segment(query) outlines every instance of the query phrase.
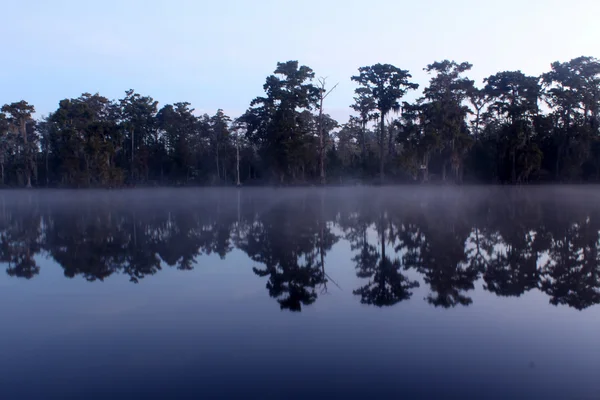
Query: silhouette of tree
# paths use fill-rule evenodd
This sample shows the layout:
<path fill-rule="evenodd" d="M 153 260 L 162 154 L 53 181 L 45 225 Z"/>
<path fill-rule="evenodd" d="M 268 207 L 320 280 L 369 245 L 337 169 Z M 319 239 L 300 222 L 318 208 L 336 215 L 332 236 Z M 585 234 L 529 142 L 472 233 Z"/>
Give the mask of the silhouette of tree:
<path fill-rule="evenodd" d="M 8 264 L 7 269 L 7 274 L 12 277 L 31 279 L 40 273 L 40 269 L 34 257 L 42 251 L 42 244 L 41 215 L 35 205 L 29 204 L 24 206 L 20 206 L 10 212 L 3 212 L 0 218 L 0 262 Z"/>
<path fill-rule="evenodd" d="M 155 274 L 161 270 L 161 261 L 156 251 L 156 246 L 152 236 L 153 225 L 146 218 L 138 216 L 136 212 L 123 216 L 122 225 L 125 230 L 128 237 L 126 241 L 125 249 L 125 255 L 122 261 L 122 272 L 130 277 L 131 282 L 137 283 L 146 276 Z"/>
<path fill-rule="evenodd" d="M 424 275 L 424 281 L 429 284 L 432 292 L 426 299 L 431 305 L 447 308 L 459 305 L 469 305 L 473 300 L 464 293 L 474 289 L 474 283 L 478 278 L 481 271 L 477 264 L 469 263 L 465 245 L 471 233 L 471 228 L 466 222 L 463 215 L 457 215 L 456 205 L 442 204 L 437 201 L 428 207 L 421 215 L 414 219 L 413 223 L 407 225 L 408 229 L 401 233 L 402 243 L 397 249 L 405 248 L 403 259 L 407 268 L 413 268 Z"/>
<path fill-rule="evenodd" d="M 418 281 L 412 281 L 400 272 L 402 267 L 400 258 L 390 259 L 386 254 L 386 248 L 389 237 L 385 237 L 388 224 L 385 214 L 381 212 L 376 227 L 381 245 L 379 253 L 373 245 L 369 244 L 367 237 L 367 226 L 361 225 L 362 237 L 357 237 L 360 242 L 352 246 L 361 251 L 352 259 L 356 264 L 357 277 L 369 280 L 367 284 L 353 291 L 353 294 L 361 297 L 361 303 L 379 307 L 390 306 L 409 299 L 412 295 L 411 290 L 419 286 Z"/>
<path fill-rule="evenodd" d="M 519 296 L 526 292 L 539 286 L 540 272 L 538 265 L 540 254 L 548 249 L 549 243 L 548 235 L 540 228 L 541 212 L 537 203 L 521 198 L 506 199 L 496 200 L 493 205 L 498 211 L 493 222 L 497 229 L 492 248 L 488 248 L 488 260 L 483 278 L 485 283 L 484 288 L 500 296 Z"/>
<path fill-rule="evenodd" d="M 44 246 L 48 253 L 57 263 L 63 267 L 65 276 L 71 278 L 80 275 L 89 281 L 98 280 L 102 281 L 118 271 L 126 255 L 125 246 L 127 242 L 127 236 L 121 228 L 118 220 L 112 216 L 110 210 L 90 209 L 80 209 L 73 213 L 60 210 L 50 216 L 45 224 L 45 237 Z"/>
<path fill-rule="evenodd" d="M 330 250 L 337 239 L 321 220 L 314 200 L 299 199 L 283 205 L 277 205 L 265 213 L 258 216 L 258 221 L 251 225 L 238 245 L 253 261 L 264 265 L 264 269 L 253 267 L 254 273 L 261 277 L 269 277 L 266 287 L 271 297 L 276 298 L 281 308 L 293 311 L 301 311 L 302 307 L 314 303 L 318 297 L 316 287 L 325 283 L 326 279 L 323 262 L 325 253 Z"/>
<path fill-rule="evenodd" d="M 386 144 L 385 117 L 392 111 L 398 111 L 400 108 L 399 100 L 405 95 L 408 90 L 417 89 L 419 85 L 408 80 L 413 77 L 408 70 L 403 70 L 390 64 L 378 64 L 359 68 L 359 75 L 350 78 L 361 86 L 357 91 L 360 112 L 364 115 L 369 115 L 370 107 L 375 104 L 379 113 L 379 145 L 380 179 L 382 183 L 385 178 L 384 165 L 385 167 L 385 150 Z M 389 138 L 388 151 L 392 153 L 392 137 L 390 133 Z"/>
<path fill-rule="evenodd" d="M 598 249 L 600 237 L 599 222 L 597 211 L 590 215 L 575 215 L 563 211 L 561 216 L 557 216 L 550 220 L 549 231 L 552 237 L 549 252 L 549 258 L 543 267 L 541 289 L 550 296 L 550 303 L 556 305 L 563 304 L 581 310 L 600 303 L 600 260 L 598 256 Z"/>

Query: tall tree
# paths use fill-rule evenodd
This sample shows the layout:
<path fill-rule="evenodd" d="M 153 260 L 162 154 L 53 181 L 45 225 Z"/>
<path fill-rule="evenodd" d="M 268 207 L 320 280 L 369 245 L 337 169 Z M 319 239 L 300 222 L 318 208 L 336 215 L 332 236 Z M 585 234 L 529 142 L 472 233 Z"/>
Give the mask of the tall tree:
<path fill-rule="evenodd" d="M 579 57 L 567 62 L 553 62 L 550 71 L 542 75 L 542 81 L 545 90 L 543 96 L 547 105 L 551 107 L 550 117 L 553 123 L 552 134 L 550 139 L 555 150 L 554 161 L 554 169 L 555 179 L 578 177 L 581 173 L 581 168 L 589 153 L 592 138 L 598 135 L 598 110 L 600 106 L 600 60 L 590 57 Z"/>
<path fill-rule="evenodd" d="M 222 179 L 226 179 L 225 172 L 225 161 L 221 159 L 223 154 L 228 148 L 230 144 L 229 142 L 230 138 L 230 131 L 229 127 L 231 120 L 228 116 L 224 114 L 223 110 L 219 109 L 215 115 L 210 120 L 210 134 L 212 146 L 216 164 L 216 175 L 219 182 Z"/>
<path fill-rule="evenodd" d="M 22 101 L 4 105 L 0 110 L 7 115 L 7 119 L 10 131 L 18 135 L 20 146 L 19 145 L 24 174 L 25 186 L 31 188 L 31 176 L 35 166 L 34 156 L 36 153 L 35 148 L 37 145 L 34 134 L 27 128 L 34 122 L 32 116 L 35 111 L 35 107 L 23 100 Z"/>
<path fill-rule="evenodd" d="M 319 86 L 319 108 L 318 120 L 317 125 L 318 125 L 319 145 L 319 160 L 320 178 L 320 182 L 323 186 L 326 182 L 325 167 L 325 150 L 326 146 L 325 137 L 325 124 L 323 111 L 324 103 L 325 98 L 338 86 L 338 84 L 334 85 L 330 90 L 326 89 L 326 78 L 318 78 Z"/>
<path fill-rule="evenodd" d="M 383 183 L 385 178 L 384 168 L 385 162 L 385 118 L 390 111 L 397 111 L 401 108 L 399 101 L 406 93 L 409 89 L 417 89 L 419 85 L 408 80 L 412 77 L 407 70 L 403 70 L 390 64 L 375 64 L 375 65 L 359 68 L 359 75 L 350 78 L 368 90 L 362 92 L 363 95 L 372 97 L 379 111 L 380 125 L 379 139 L 380 173 L 381 182 Z"/>
<path fill-rule="evenodd" d="M 371 90 L 369 87 L 360 87 L 355 90 L 354 104 L 350 107 L 359 114 L 360 121 L 362 126 L 360 140 L 362 153 L 362 163 L 363 173 L 366 168 L 367 162 L 367 144 L 366 146 L 367 139 L 366 137 L 367 123 L 378 118 L 379 114 L 375 112 L 377 106 Z"/>
<path fill-rule="evenodd" d="M 500 158 L 498 164 L 501 179 L 514 183 L 526 181 L 531 173 L 539 169 L 541 161 L 541 153 L 538 146 L 532 139 L 535 134 L 534 121 L 539 112 L 538 103 L 541 88 L 537 77 L 527 76 L 520 71 L 510 71 L 508 72 L 500 72 L 485 79 L 485 93 L 493 100 L 489 108 L 498 121 L 497 142 L 499 149 L 498 154 Z"/>
<path fill-rule="evenodd" d="M 10 147 L 12 142 L 11 137 L 9 130 L 9 123 L 6 114 L 0 112 L 0 175 L 1 179 L 0 182 L 3 186 L 5 183 L 5 167 L 8 157 Z"/>
<path fill-rule="evenodd" d="M 471 144 L 471 140 L 466 121 L 468 110 L 464 103 L 473 89 L 474 82 L 461 75 L 472 68 L 472 64 L 467 62 L 457 63 L 453 61 L 445 60 L 440 62 L 434 62 L 426 67 L 425 71 L 434 75 L 430 80 L 429 86 L 424 89 L 422 104 L 432 131 L 436 132 L 442 141 L 443 156 L 442 165 L 442 180 L 446 179 L 446 166 L 450 164 L 455 181 L 460 181 L 460 173 L 462 169 L 463 159 Z"/>
<path fill-rule="evenodd" d="M 51 153 L 58 158 L 58 174 L 61 184 L 72 186 L 110 186 L 122 184 L 124 178 L 122 169 L 117 165 L 117 155 L 122 149 L 122 139 L 121 130 L 118 125 L 119 115 L 119 108 L 117 104 L 98 94 L 83 93 L 79 98 L 62 100 L 57 111 L 48 116 L 51 127 L 50 143 Z"/>
<path fill-rule="evenodd" d="M 250 108 L 241 119 L 249 126 L 247 133 L 250 141 L 259 148 L 264 161 L 272 170 L 280 183 L 284 182 L 286 177 L 296 180 L 299 174 L 303 179 L 307 161 L 303 156 L 303 150 L 309 140 L 311 127 L 305 122 L 310 121 L 303 117 L 303 113 L 312 109 L 318 100 L 320 91 L 312 82 L 315 74 L 312 69 L 306 66 L 299 66 L 298 61 L 290 61 L 283 63 L 278 63 L 273 75 L 268 76 L 264 85 L 265 96 L 255 98 L 251 103 Z"/>
<path fill-rule="evenodd" d="M 140 180 L 147 181 L 150 175 L 150 164 L 151 150 L 157 143 L 157 125 L 156 116 L 158 108 L 158 102 L 149 96 L 142 96 L 131 89 L 126 92 L 126 96 L 120 100 L 121 122 L 121 126 L 124 132 L 124 138 L 125 142 L 123 154 L 128 154 L 129 168 L 130 176 L 132 183 Z"/>
<path fill-rule="evenodd" d="M 195 176 L 197 172 L 197 163 L 196 154 L 192 151 L 197 145 L 200 135 L 198 129 L 198 119 L 193 115 L 194 110 L 188 102 L 180 102 L 172 105 L 166 105 L 157 113 L 157 120 L 160 133 L 164 141 L 166 156 L 167 154 L 166 166 L 169 176 L 172 181 L 180 184 L 192 180 Z M 165 165 L 161 165 L 161 170 L 165 169 Z"/>

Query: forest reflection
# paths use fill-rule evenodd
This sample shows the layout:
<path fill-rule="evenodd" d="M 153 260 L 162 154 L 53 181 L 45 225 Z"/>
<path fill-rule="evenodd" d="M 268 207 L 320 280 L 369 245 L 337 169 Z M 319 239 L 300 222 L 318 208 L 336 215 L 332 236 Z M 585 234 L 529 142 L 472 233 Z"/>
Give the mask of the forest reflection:
<path fill-rule="evenodd" d="M 325 261 L 336 243 L 347 242 L 351 249 L 346 266 L 354 269 L 359 283 L 351 292 L 363 304 L 379 307 L 391 306 L 411 298 L 416 287 L 427 286 L 426 301 L 433 306 L 447 308 L 470 305 L 477 281 L 481 281 L 484 290 L 498 296 L 520 296 L 531 290 L 539 290 L 547 295 L 551 304 L 564 305 L 582 310 L 600 302 L 600 207 L 597 199 L 570 199 L 549 192 L 490 189 L 485 191 L 453 190 L 427 196 L 418 193 L 386 194 L 365 190 L 351 195 L 343 191 L 276 191 L 228 190 L 192 198 L 174 198 L 177 192 L 165 199 L 115 195 L 85 200 L 49 201 L 48 196 L 30 195 L 20 199 L 3 197 L 0 213 L 0 259 L 10 277 L 33 279 L 40 273 L 39 257 L 46 257 L 62 267 L 66 278 L 81 277 L 89 281 L 102 281 L 116 274 L 126 275 L 132 283 L 138 283 L 166 268 L 185 270 L 202 269 L 204 255 L 215 254 L 224 259 L 236 248 L 250 257 L 253 271 L 282 309 L 297 311 L 313 303 L 336 282 L 331 278 Z"/>

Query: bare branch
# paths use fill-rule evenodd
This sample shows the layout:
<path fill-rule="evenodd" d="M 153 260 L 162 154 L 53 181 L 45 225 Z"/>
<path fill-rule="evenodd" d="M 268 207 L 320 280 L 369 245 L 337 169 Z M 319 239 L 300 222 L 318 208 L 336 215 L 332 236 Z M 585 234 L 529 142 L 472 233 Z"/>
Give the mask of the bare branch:
<path fill-rule="evenodd" d="M 339 82 L 335 84 L 323 97 L 324 100 L 339 84 Z"/>

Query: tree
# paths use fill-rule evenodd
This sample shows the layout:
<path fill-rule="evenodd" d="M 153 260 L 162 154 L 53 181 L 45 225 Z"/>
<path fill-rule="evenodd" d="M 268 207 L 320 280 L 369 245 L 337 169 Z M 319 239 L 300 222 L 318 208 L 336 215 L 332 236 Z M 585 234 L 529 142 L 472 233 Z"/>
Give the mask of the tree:
<path fill-rule="evenodd" d="M 499 175 L 502 180 L 514 183 L 526 181 L 532 173 L 539 169 L 541 162 L 541 153 L 538 146 L 532 139 L 535 134 L 534 121 L 538 114 L 538 102 L 541 88 L 537 77 L 526 76 L 521 71 L 499 72 L 483 80 L 486 84 L 484 91 L 493 101 L 488 108 L 498 121 L 497 144 L 499 148 L 498 155 L 499 159 L 497 164 L 500 171 Z"/>
<path fill-rule="evenodd" d="M 556 62 L 552 63 L 551 71 L 542 75 L 542 81 L 544 89 L 543 97 L 546 103 L 551 109 L 550 117 L 553 124 L 550 140 L 555 149 L 553 154 L 555 179 L 559 180 L 563 177 L 580 177 L 581 169 L 590 151 L 592 137 L 598 135 L 598 111 L 600 95 L 600 60 L 589 57 L 580 57 L 564 63 Z"/>
<path fill-rule="evenodd" d="M 240 169 L 240 147 L 242 144 L 242 138 L 246 135 L 247 129 L 246 124 L 238 119 L 233 122 L 231 129 L 231 131 L 235 139 L 236 157 L 236 186 L 241 186 Z"/>
<path fill-rule="evenodd" d="M 428 65 L 425 69 L 429 74 L 436 74 L 431 78 L 429 86 L 424 89 L 424 96 L 420 103 L 427 120 L 428 128 L 441 139 L 443 152 L 442 169 L 442 180 L 446 180 L 446 167 L 449 163 L 452 169 L 455 181 L 461 181 L 460 173 L 462 169 L 464 156 L 471 146 L 471 140 L 466 122 L 468 110 L 464 103 L 473 89 L 473 81 L 460 76 L 472 68 L 472 64 L 465 62 L 459 64 L 454 61 L 445 60 Z M 424 164 L 429 163 L 427 154 Z"/>
<path fill-rule="evenodd" d="M 9 132 L 19 135 L 19 142 L 20 156 L 24 174 L 25 182 L 25 186 L 29 188 L 32 186 L 31 181 L 31 176 L 35 166 L 34 155 L 36 154 L 35 149 L 37 142 L 35 133 L 30 132 L 34 129 L 27 129 L 34 123 L 32 115 L 35 111 L 34 106 L 27 103 L 23 99 L 22 101 L 4 105 L 0 110 L 7 115 L 6 120 L 8 122 Z"/>
<path fill-rule="evenodd" d="M 349 121 L 345 124 L 335 133 L 336 141 L 335 146 L 336 152 L 336 156 L 338 163 L 338 172 L 342 177 L 351 175 L 358 171 L 364 172 L 366 168 L 366 164 L 362 163 L 365 159 L 363 151 L 361 150 L 363 137 L 366 137 L 365 132 L 359 119 L 355 117 L 350 117 Z"/>
<path fill-rule="evenodd" d="M 489 103 L 490 99 L 486 95 L 485 91 L 472 86 L 468 92 L 468 99 L 474 110 L 475 119 L 472 122 L 472 133 L 474 136 L 475 141 L 479 141 L 480 135 L 482 122 L 482 115 L 485 108 Z"/>
<path fill-rule="evenodd" d="M 62 100 L 59 104 L 59 109 L 50 115 L 47 121 L 51 123 L 50 139 L 50 151 L 57 160 L 58 176 L 61 184 L 71 186 L 117 186 L 122 184 L 124 178 L 122 169 L 117 165 L 117 155 L 122 151 L 122 134 L 118 124 L 119 114 L 119 106 L 98 94 L 83 93 L 79 98 Z"/>
<path fill-rule="evenodd" d="M 267 77 L 264 87 L 266 97 L 256 97 L 251 103 L 250 108 L 241 119 L 248 127 L 247 133 L 249 141 L 258 147 L 264 162 L 272 169 L 279 182 L 283 183 L 287 177 L 296 180 L 299 174 L 304 180 L 306 167 L 309 162 L 306 158 L 305 149 L 310 143 L 311 132 L 310 119 L 302 114 L 311 110 L 319 98 L 319 89 L 311 83 L 315 75 L 312 69 L 306 66 L 299 66 L 298 61 L 289 61 L 284 63 L 278 63 L 273 75 Z"/>
<path fill-rule="evenodd" d="M 161 176 L 164 172 L 165 166 L 171 180 L 178 183 L 188 182 L 196 176 L 197 172 L 197 161 L 194 149 L 198 149 L 201 139 L 201 135 L 199 129 L 198 119 L 193 115 L 194 109 L 190 107 L 190 103 L 186 102 L 181 102 L 171 105 L 166 105 L 157 113 L 157 120 L 159 131 L 165 147 L 165 152 L 167 157 L 166 164 L 161 163 Z"/>
<path fill-rule="evenodd" d="M 1 184 L 4 185 L 5 183 L 5 165 L 7 161 L 10 149 L 12 146 L 12 136 L 9 131 L 9 123 L 6 114 L 0 112 L 0 168 Z"/>
<path fill-rule="evenodd" d="M 325 167 L 325 149 L 326 145 L 324 135 L 325 137 L 325 124 L 323 110 L 323 104 L 325 99 L 339 84 L 334 85 L 331 89 L 327 90 L 326 87 L 326 78 L 318 78 L 319 86 L 319 110 L 318 119 L 317 126 L 318 124 L 319 146 L 319 158 L 320 178 L 320 182 L 323 186 L 326 182 Z"/>
<path fill-rule="evenodd" d="M 367 162 L 367 149 L 366 126 L 369 121 L 376 120 L 379 116 L 379 114 L 375 112 L 377 105 L 369 87 L 360 87 L 354 90 L 356 95 L 354 98 L 355 103 L 351 105 L 351 108 L 358 113 L 362 128 L 361 131 L 360 140 L 362 153 L 362 163 L 363 173 L 366 168 Z"/>
<path fill-rule="evenodd" d="M 157 145 L 157 124 L 156 117 L 159 103 L 149 96 L 142 96 L 131 89 L 126 92 L 125 97 L 119 101 L 120 105 L 120 113 L 121 126 L 124 132 L 124 140 L 129 143 L 129 147 L 125 144 L 123 154 L 129 153 L 129 164 L 130 178 L 133 183 L 139 180 L 146 181 L 150 178 L 150 165 L 151 149 Z"/>
<path fill-rule="evenodd" d="M 390 111 L 398 111 L 400 108 L 399 100 L 405 95 L 408 90 L 418 88 L 418 84 L 410 82 L 408 79 L 412 77 L 407 70 L 403 70 L 389 64 L 376 64 L 371 66 L 359 68 L 359 75 L 351 77 L 351 79 L 367 90 L 357 94 L 371 97 L 379 110 L 380 126 L 379 138 L 380 174 L 381 183 L 383 183 L 385 178 L 384 172 L 385 146 L 385 118 Z"/>
<path fill-rule="evenodd" d="M 222 154 L 229 146 L 230 134 L 229 127 L 231 120 L 228 116 L 224 114 L 223 110 L 219 109 L 215 115 L 210 120 L 210 134 L 213 151 L 215 155 L 217 178 L 220 182 L 222 178 L 226 180 L 225 171 L 225 161 L 220 161 L 220 153 Z M 223 177 L 220 171 L 223 170 Z"/>

